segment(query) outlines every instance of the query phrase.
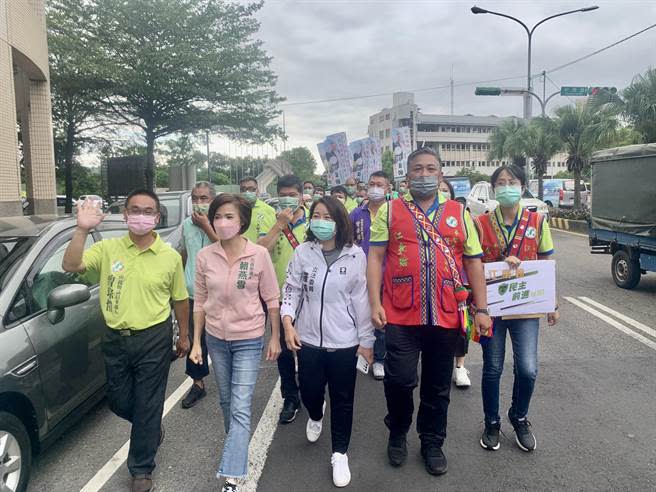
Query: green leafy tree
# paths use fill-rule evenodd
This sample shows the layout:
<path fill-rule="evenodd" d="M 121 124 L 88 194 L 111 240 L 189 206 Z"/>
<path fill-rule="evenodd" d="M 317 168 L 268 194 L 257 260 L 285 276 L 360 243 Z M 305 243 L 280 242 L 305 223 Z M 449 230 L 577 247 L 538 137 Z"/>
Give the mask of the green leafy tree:
<path fill-rule="evenodd" d="M 246 5 L 220 0 L 87 0 L 91 21 L 88 25 L 95 45 L 99 46 L 101 55 L 94 60 L 95 67 L 104 83 L 105 96 L 103 102 L 107 110 L 124 124 L 140 128 L 145 140 L 147 157 L 146 182 L 149 189 L 153 187 L 155 160 L 155 144 L 159 138 L 175 133 L 189 133 L 206 128 L 232 138 L 261 142 L 281 134 L 280 128 L 271 122 L 280 114 L 276 107 L 280 99 L 275 90 L 276 77 L 269 67 L 271 59 L 267 55 L 260 40 L 253 38 L 260 27 L 255 15 L 264 3 L 259 2 Z"/>
<path fill-rule="evenodd" d="M 75 158 L 81 147 L 92 142 L 92 132 L 105 124 L 102 109 L 98 102 L 100 94 L 89 59 L 95 48 L 84 27 L 88 21 L 88 15 L 84 5 L 84 0 L 51 0 L 47 7 L 49 57 L 53 123 L 55 146 L 55 157 L 57 169 L 63 169 L 64 191 L 66 196 L 65 213 L 72 213 L 72 199 L 75 193 L 75 173 L 80 173 L 79 165 L 75 163 Z"/>
<path fill-rule="evenodd" d="M 533 162 L 533 168 L 538 180 L 538 196 L 541 201 L 543 198 L 543 180 L 547 170 L 548 163 L 555 154 L 562 148 L 563 144 L 559 136 L 558 129 L 554 121 L 547 117 L 540 117 L 532 119 L 526 130 L 526 136 L 525 147 L 527 157 L 531 158 Z"/>
<path fill-rule="evenodd" d="M 593 104 L 588 104 L 585 100 L 576 104 L 557 108 L 556 113 L 556 124 L 567 155 L 567 168 L 574 176 L 575 190 L 575 199 L 574 204 L 575 208 L 580 208 L 580 185 L 581 177 L 589 168 L 589 161 L 592 153 L 596 150 L 606 147 L 616 139 L 619 123 L 613 110 L 605 106 L 599 107 Z"/>
<path fill-rule="evenodd" d="M 502 123 L 492 134 L 489 141 L 490 143 L 489 160 L 501 160 L 508 159 L 514 164 L 524 168 L 526 165 L 526 147 L 527 131 L 526 126 L 521 120 L 515 119 L 511 119 Z"/>
<path fill-rule="evenodd" d="M 381 158 L 382 162 L 382 169 L 392 180 L 394 176 L 394 155 L 391 150 L 385 150 L 382 154 Z"/>
<path fill-rule="evenodd" d="M 316 174 L 317 163 L 311 151 L 306 147 L 295 147 L 280 154 L 279 159 L 287 162 L 291 167 L 294 174 L 303 180 L 313 181 L 318 183 L 320 179 Z"/>
<path fill-rule="evenodd" d="M 624 102 L 622 110 L 624 116 L 629 123 L 633 125 L 636 131 L 641 134 L 645 143 L 656 142 L 656 69 L 650 67 L 644 75 L 637 75 L 629 86 L 621 92 Z"/>
<path fill-rule="evenodd" d="M 475 184 L 482 181 L 488 182 L 490 178 L 488 175 L 479 172 L 472 168 L 464 167 L 457 172 L 456 176 L 465 177 L 469 177 L 471 184 Z"/>

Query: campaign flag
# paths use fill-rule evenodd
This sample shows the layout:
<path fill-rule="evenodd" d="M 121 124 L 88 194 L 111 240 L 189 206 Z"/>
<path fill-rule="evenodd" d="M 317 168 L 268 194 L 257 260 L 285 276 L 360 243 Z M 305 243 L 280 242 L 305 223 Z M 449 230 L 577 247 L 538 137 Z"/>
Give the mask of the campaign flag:
<path fill-rule="evenodd" d="M 374 137 L 367 138 L 367 149 L 368 147 L 367 156 L 368 158 L 365 162 L 364 181 L 368 181 L 369 177 L 373 172 L 382 170 L 382 146 L 380 141 Z"/>
<path fill-rule="evenodd" d="M 352 158 L 345 131 L 328 136 L 323 142 L 316 145 L 327 173 L 328 185 L 331 187 L 345 183 L 348 178 L 352 173 Z"/>
<path fill-rule="evenodd" d="M 368 166 L 369 156 L 370 152 L 368 138 L 357 140 L 349 143 L 349 148 L 352 158 L 353 167 L 352 172 L 358 182 L 365 181 L 369 178 L 365 176 L 366 169 Z"/>
<path fill-rule="evenodd" d="M 392 142 L 392 150 L 394 157 L 394 178 L 403 178 L 407 173 L 407 158 L 412 151 L 412 147 L 409 127 L 401 127 L 399 128 L 392 128 L 391 134 Z"/>

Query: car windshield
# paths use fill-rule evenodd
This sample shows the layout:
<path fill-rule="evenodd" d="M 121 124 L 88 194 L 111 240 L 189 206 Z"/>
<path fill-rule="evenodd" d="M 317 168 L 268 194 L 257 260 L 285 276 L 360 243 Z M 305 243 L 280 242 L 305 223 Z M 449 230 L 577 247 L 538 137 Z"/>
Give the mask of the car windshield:
<path fill-rule="evenodd" d="M 37 237 L 14 237 L 10 238 L 0 238 L 0 290 L 4 289 L 13 272 L 17 269 L 29 251 L 32 246 L 36 241 Z"/>
<path fill-rule="evenodd" d="M 171 227 L 179 225 L 181 218 L 181 214 L 180 197 L 172 197 L 170 198 L 164 198 L 160 200 L 162 215 L 161 227 Z"/>
<path fill-rule="evenodd" d="M 534 195 L 527 189 L 525 189 L 523 193 L 522 198 L 529 199 L 533 199 L 534 197 Z"/>

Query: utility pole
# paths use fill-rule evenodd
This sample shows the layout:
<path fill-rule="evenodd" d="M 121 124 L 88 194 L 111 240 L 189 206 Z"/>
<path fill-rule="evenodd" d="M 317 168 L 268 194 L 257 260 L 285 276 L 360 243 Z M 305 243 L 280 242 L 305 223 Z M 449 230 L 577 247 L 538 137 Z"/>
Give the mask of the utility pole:
<path fill-rule="evenodd" d="M 206 130 L 206 141 L 207 161 L 207 168 L 208 166 L 207 174 L 208 182 L 211 183 L 211 178 L 210 159 L 210 155 L 209 134 L 209 130 Z"/>
<path fill-rule="evenodd" d="M 286 112 L 282 111 L 283 132 L 283 152 L 287 151 L 286 150 L 286 130 L 285 113 Z"/>
<path fill-rule="evenodd" d="M 454 74 L 453 63 L 451 66 L 450 91 L 450 114 L 454 116 Z"/>

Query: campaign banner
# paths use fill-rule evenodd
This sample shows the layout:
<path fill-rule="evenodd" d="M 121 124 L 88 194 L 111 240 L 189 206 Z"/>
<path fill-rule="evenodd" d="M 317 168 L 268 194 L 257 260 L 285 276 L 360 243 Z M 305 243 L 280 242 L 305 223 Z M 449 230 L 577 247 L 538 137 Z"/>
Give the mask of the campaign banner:
<path fill-rule="evenodd" d="M 392 150 L 394 158 L 394 178 L 401 178 L 406 176 L 407 172 L 407 159 L 412 150 L 412 146 L 409 127 L 402 127 L 398 128 L 392 128 L 391 132 L 392 144 Z"/>
<path fill-rule="evenodd" d="M 541 314 L 554 312 L 556 303 L 555 288 L 555 260 L 550 260 L 523 261 L 520 266 L 515 269 L 510 267 L 506 262 L 493 262 L 484 264 L 487 289 L 488 307 L 490 317 L 521 315 Z"/>
<path fill-rule="evenodd" d="M 348 178 L 352 173 L 352 158 L 345 131 L 328 136 L 323 142 L 316 145 L 327 173 L 327 178 L 329 187 L 344 184 Z"/>
<path fill-rule="evenodd" d="M 352 158 L 353 166 L 352 174 L 356 177 L 357 181 L 367 182 L 371 174 L 375 171 L 382 170 L 382 154 L 380 140 L 373 138 L 364 138 L 350 143 L 349 146 Z"/>

